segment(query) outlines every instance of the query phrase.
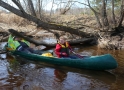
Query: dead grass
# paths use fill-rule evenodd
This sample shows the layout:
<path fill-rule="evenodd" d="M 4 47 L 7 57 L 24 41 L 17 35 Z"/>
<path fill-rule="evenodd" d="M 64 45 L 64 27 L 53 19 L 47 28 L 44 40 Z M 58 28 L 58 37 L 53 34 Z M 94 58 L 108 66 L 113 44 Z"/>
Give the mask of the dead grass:
<path fill-rule="evenodd" d="M 0 13 L 0 22 L 3 23 L 11 25 L 14 24 L 20 26 L 25 26 L 31 24 L 31 22 L 23 18 L 16 15 L 12 13 L 7 13 L 4 12 Z"/>
<path fill-rule="evenodd" d="M 23 20 L 23 18 L 21 18 L 18 16 L 14 14 L 10 13 L 9 14 L 7 13 L 1 13 L 0 16 L 0 22 L 9 24 L 16 23 L 17 24 Z"/>
<path fill-rule="evenodd" d="M 28 32 L 26 33 L 33 35 L 31 34 L 40 35 L 41 33 L 40 31 L 43 31 L 42 27 L 39 31 L 37 28 L 36 29 L 36 24 L 33 23 L 27 20 L 16 15 L 12 13 L 0 12 L 0 23 L 1 27 L 5 30 L 12 28 L 20 32 Z M 77 27 L 78 23 L 80 25 L 78 26 L 79 28 L 81 24 L 82 25 L 87 24 L 88 26 L 90 21 L 90 24 L 97 23 L 93 20 L 95 20 L 95 17 L 94 19 L 92 15 L 90 19 L 89 16 L 80 14 L 78 15 L 52 15 L 51 18 L 49 15 L 48 18 L 50 17 L 50 19 L 52 22 L 57 22 L 55 23 L 66 25 L 64 26 L 69 26 L 74 28 L 78 28 Z M 39 32 L 36 31 L 38 30 Z"/>
<path fill-rule="evenodd" d="M 0 11 L 0 28 L 3 28 L 0 30 L 5 31 L 6 29 L 6 31 L 11 28 L 16 30 L 20 32 L 29 32 L 37 29 L 36 28 L 36 27 L 34 23 L 25 19 L 18 16 L 12 13 L 9 13 Z"/>
<path fill-rule="evenodd" d="M 69 26 L 76 24 L 74 25 L 78 24 L 79 26 L 79 24 L 86 25 L 90 25 L 94 23 L 96 25 L 97 25 L 96 22 L 95 17 L 93 16 L 91 16 L 79 14 L 80 15 L 58 15 L 60 16 L 56 15 L 52 16 L 51 19 L 52 20 L 55 22 L 57 22 L 61 24 L 62 23 L 63 24 L 67 23 L 65 24 L 71 25 Z M 90 23 L 89 24 L 89 22 L 90 22 Z"/>

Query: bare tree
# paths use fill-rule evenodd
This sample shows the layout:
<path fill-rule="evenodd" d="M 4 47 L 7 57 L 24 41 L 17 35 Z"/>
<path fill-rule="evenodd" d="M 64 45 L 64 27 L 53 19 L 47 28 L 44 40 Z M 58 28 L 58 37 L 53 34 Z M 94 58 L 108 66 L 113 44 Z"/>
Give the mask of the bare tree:
<path fill-rule="evenodd" d="M 0 0 L 0 6 L 1 6 L 6 9 L 19 16 L 29 20 L 30 21 L 32 21 L 36 23 L 37 25 L 37 27 L 41 27 L 46 30 L 52 29 L 62 31 L 68 32 L 72 34 L 79 35 L 80 32 L 80 35 L 86 37 L 84 36 L 88 36 L 88 34 L 86 34 L 86 33 L 76 29 L 69 27 L 61 25 L 60 25 L 53 23 L 48 23 L 41 20 L 33 16 L 28 14 L 25 12 L 21 12 L 21 10 L 19 10 L 2 1 L 3 0 Z"/>
<path fill-rule="evenodd" d="M 70 10 L 72 5 L 75 3 L 71 0 L 69 0 L 62 11 L 61 12 L 60 14 L 66 14 L 66 12 Z"/>
<path fill-rule="evenodd" d="M 19 0 L 12 0 L 18 7 L 20 9 L 17 9 L 4 2 L 2 1 L 4 0 L 0 0 L 0 5 L 6 9 L 16 14 L 17 15 L 27 19 L 36 23 L 38 27 L 42 27 L 42 28 L 47 30 L 50 29 L 58 30 L 68 32 L 74 34 L 79 35 L 80 32 L 80 35 L 85 36 L 86 36 L 86 32 L 84 35 L 84 32 L 81 31 L 70 27 L 60 25 L 53 23 L 52 23 L 38 19 L 36 15 L 36 12 L 34 8 L 33 3 L 35 4 L 38 10 L 38 15 L 39 13 L 41 19 L 42 17 L 41 16 L 43 8 L 42 10 L 41 7 L 44 7 L 42 2 L 44 1 L 42 0 L 36 0 L 38 1 L 28 0 L 29 1 L 22 0 L 26 3 L 23 3 L 27 6 L 29 6 L 28 10 L 32 12 L 30 13 L 28 13 L 26 9 L 27 9 L 27 7 L 25 8 L 20 4 Z M 60 6 L 64 8 L 62 9 L 64 10 L 60 13 L 64 14 L 69 10 L 70 10 L 72 5 L 77 2 L 84 5 L 88 6 L 94 14 L 96 18 L 97 23 L 100 28 L 108 27 L 111 24 L 108 22 L 107 13 L 107 2 L 108 4 L 107 0 L 101 0 L 102 10 L 101 7 L 97 7 L 100 9 L 97 10 L 93 7 L 90 1 L 91 0 L 87 0 L 88 3 L 87 4 L 72 0 L 68 0 L 68 3 L 66 0 L 52 0 L 53 5 L 54 4 L 58 1 Z M 124 10 L 123 5 L 124 1 L 122 0 L 122 4 L 121 13 L 118 26 L 121 26 L 123 20 L 124 14 Z M 114 7 L 114 0 L 112 0 L 112 14 L 113 20 L 115 23 Z M 63 3 L 65 3 L 65 7 L 63 7 L 62 2 Z M 101 9 L 101 10 L 103 12 L 97 11 Z M 38 2 L 39 3 L 34 3 L 34 2 Z M 51 7 L 51 11 L 52 13 L 52 9 Z"/>
<path fill-rule="evenodd" d="M 19 1 L 15 0 L 12 0 L 18 7 L 22 12 L 26 12 L 25 11 L 21 5 Z"/>
<path fill-rule="evenodd" d="M 26 0 L 28 1 L 28 5 L 31 15 L 36 16 L 36 15 L 32 1 L 33 0 Z"/>
<path fill-rule="evenodd" d="M 89 0 L 86 1 L 88 1 L 88 5 L 90 9 L 94 12 L 98 26 L 101 28 L 102 26 L 100 20 L 100 19 L 97 12 L 91 7 Z"/>
<path fill-rule="evenodd" d="M 122 26 L 122 22 L 124 17 L 124 0 L 121 0 L 121 11 L 119 20 L 118 25 L 118 27 Z"/>
<path fill-rule="evenodd" d="M 42 6 L 42 0 L 38 0 L 38 12 L 40 19 L 42 18 L 41 16 L 42 10 L 41 12 L 42 8 L 41 10 Z"/>
<path fill-rule="evenodd" d="M 112 0 L 112 24 L 113 22 L 115 26 L 116 23 L 114 10 L 114 0 Z"/>
<path fill-rule="evenodd" d="M 35 0 L 36 2 L 34 4 L 36 8 L 35 10 L 36 14 L 39 19 L 42 19 L 43 12 L 42 1 L 44 0 Z"/>
<path fill-rule="evenodd" d="M 29 12 L 28 6 L 26 0 L 23 0 L 23 5 L 21 6 L 25 6 L 25 11 L 28 12 Z M 23 7 L 23 9 L 24 9 L 24 8 Z"/>
<path fill-rule="evenodd" d="M 109 25 L 107 17 L 106 8 L 107 0 L 102 0 L 103 6 L 102 7 L 102 11 L 101 9 L 102 13 L 101 14 L 102 18 L 103 26 L 109 26 Z"/>

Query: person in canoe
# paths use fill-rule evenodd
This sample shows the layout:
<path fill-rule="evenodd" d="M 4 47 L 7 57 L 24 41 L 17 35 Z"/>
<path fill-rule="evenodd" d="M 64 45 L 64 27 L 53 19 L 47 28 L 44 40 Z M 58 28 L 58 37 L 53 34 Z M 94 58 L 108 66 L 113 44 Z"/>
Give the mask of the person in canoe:
<path fill-rule="evenodd" d="M 14 36 L 10 35 L 8 41 L 8 48 L 9 46 L 12 50 L 23 51 L 29 53 L 33 53 L 35 51 L 31 48 L 30 47 L 30 43 L 27 41 L 21 38 Z"/>
<path fill-rule="evenodd" d="M 15 40 L 19 42 L 20 45 L 15 49 L 18 51 L 22 51 L 30 53 L 34 53 L 34 51 L 31 47 L 30 49 L 30 43 L 22 38 L 15 37 Z"/>
<path fill-rule="evenodd" d="M 72 49 L 68 42 L 67 42 L 65 37 L 60 37 L 56 45 L 55 51 L 55 55 L 56 54 L 58 58 L 70 58 L 74 59 L 78 58 L 78 57 L 74 55 L 70 55 L 70 53 L 68 52 L 72 51 Z"/>

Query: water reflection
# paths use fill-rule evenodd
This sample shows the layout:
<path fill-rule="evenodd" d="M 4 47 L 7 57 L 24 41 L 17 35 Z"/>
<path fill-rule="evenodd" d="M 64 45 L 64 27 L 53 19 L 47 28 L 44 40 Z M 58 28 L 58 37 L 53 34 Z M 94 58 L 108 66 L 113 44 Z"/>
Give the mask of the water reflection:
<path fill-rule="evenodd" d="M 9 77 L 8 78 L 9 73 L 8 73 L 6 65 L 7 65 L 6 61 L 4 61 L 0 60 L 0 87 L 1 89 L 4 85 L 5 86 L 9 84 L 9 82 L 7 82 L 7 80 Z"/>
<path fill-rule="evenodd" d="M 57 78 L 56 81 L 60 82 L 64 81 L 67 76 L 67 72 L 64 71 L 60 69 L 55 69 L 54 72 L 55 78 Z"/>
<path fill-rule="evenodd" d="M 0 90 L 12 90 L 14 86 L 15 87 L 20 86 L 24 79 L 20 76 L 18 74 L 10 73 L 8 70 L 9 62 L 8 64 L 7 60 L 0 60 Z"/>
<path fill-rule="evenodd" d="M 124 90 L 124 85 L 123 87 L 124 83 L 124 76 L 123 75 L 119 76 L 121 75 L 118 76 L 117 74 L 117 78 L 116 82 L 111 85 L 110 90 Z"/>
<path fill-rule="evenodd" d="M 72 68 L 63 67 L 55 68 L 45 66 L 45 67 L 41 65 L 41 67 L 39 67 L 39 65 L 32 63 L 28 63 L 30 64 L 25 64 L 20 67 L 15 73 L 22 76 L 22 77 L 26 79 L 23 82 L 18 88 L 22 90 L 37 90 L 35 89 L 42 90 L 90 90 L 94 89 L 94 90 L 98 89 L 105 90 L 109 90 L 110 85 L 115 81 L 115 76 L 112 74 L 108 72 L 102 71 L 94 71 L 84 70 Z"/>

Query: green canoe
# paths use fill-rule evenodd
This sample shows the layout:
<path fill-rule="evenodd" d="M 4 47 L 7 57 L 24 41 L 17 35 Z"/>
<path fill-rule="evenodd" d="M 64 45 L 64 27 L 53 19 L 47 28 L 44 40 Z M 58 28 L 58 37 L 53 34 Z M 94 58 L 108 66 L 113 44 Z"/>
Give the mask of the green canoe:
<path fill-rule="evenodd" d="M 23 58 L 33 61 L 38 61 L 47 63 L 52 64 L 63 66 L 67 66 L 77 68 L 87 69 L 96 70 L 108 70 L 117 68 L 118 65 L 115 59 L 109 54 L 102 55 L 98 56 L 93 56 L 82 59 L 74 59 L 64 58 L 60 58 L 48 57 L 35 54 L 28 54 L 24 52 L 16 51 L 15 51 L 11 53 L 13 54 L 13 55 L 22 57 Z"/>

